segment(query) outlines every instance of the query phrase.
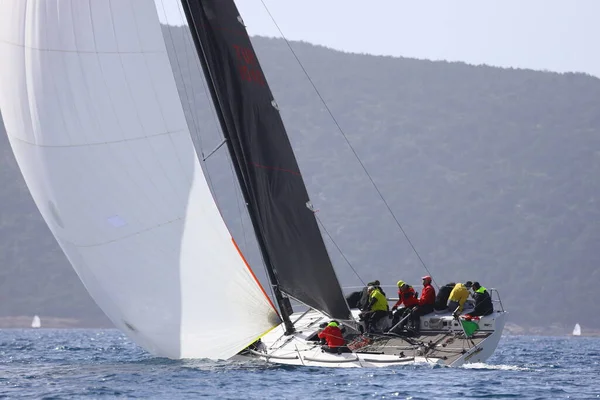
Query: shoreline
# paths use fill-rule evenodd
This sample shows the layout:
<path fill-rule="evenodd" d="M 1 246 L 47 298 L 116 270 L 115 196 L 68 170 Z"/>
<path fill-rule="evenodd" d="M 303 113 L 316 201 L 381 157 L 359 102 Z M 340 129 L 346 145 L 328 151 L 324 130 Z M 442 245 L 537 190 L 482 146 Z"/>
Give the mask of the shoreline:
<path fill-rule="evenodd" d="M 32 328 L 31 323 L 33 319 L 33 315 L 29 316 L 20 316 L 0 317 L 0 329 L 101 329 L 118 329 L 107 319 L 97 319 L 90 320 L 68 317 L 48 317 L 40 316 L 41 322 L 41 328 Z M 575 337 L 571 334 L 572 328 L 556 324 L 552 324 L 548 327 L 526 327 L 508 322 L 504 328 L 503 336 L 543 336 L 566 337 Z M 600 337 L 600 329 L 592 329 L 582 326 L 582 337 Z"/>
<path fill-rule="evenodd" d="M 45 317 L 40 314 L 41 328 L 60 329 L 71 329 L 75 328 L 88 329 L 103 329 L 112 328 L 116 329 L 112 323 L 107 319 L 103 321 L 99 319 L 89 320 L 67 317 Z M 0 317 L 0 329 L 41 329 L 39 328 L 32 328 L 31 325 L 33 319 L 33 315 L 29 316 L 20 316 Z"/>

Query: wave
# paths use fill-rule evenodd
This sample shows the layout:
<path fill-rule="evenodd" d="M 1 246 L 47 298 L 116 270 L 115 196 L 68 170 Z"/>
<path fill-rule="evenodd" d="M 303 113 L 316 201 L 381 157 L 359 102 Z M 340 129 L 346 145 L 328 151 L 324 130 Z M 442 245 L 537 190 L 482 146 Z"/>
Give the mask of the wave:
<path fill-rule="evenodd" d="M 466 364 L 459 368 L 467 369 L 488 370 L 518 371 L 530 371 L 533 369 L 526 367 L 522 367 L 514 365 L 501 365 L 503 364 L 498 365 L 482 363 L 469 363 L 471 364 Z"/>

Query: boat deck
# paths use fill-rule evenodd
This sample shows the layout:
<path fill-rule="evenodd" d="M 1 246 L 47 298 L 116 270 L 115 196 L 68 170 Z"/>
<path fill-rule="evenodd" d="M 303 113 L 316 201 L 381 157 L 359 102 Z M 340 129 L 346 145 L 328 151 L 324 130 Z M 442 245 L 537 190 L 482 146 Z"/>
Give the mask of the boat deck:
<path fill-rule="evenodd" d="M 393 355 L 402 358 L 408 357 L 413 358 L 427 358 L 441 360 L 443 364 L 450 365 L 491 335 L 493 333 L 483 331 L 477 332 L 469 338 L 465 338 L 464 334 L 446 331 L 428 331 L 420 334 L 414 337 L 392 336 L 386 335 L 364 335 L 356 338 L 354 341 L 365 344 L 359 348 L 354 348 L 354 352 L 358 354 L 366 354 Z"/>
<path fill-rule="evenodd" d="M 451 366 L 457 366 L 470 362 L 482 362 L 491 356 L 497 345 L 504 325 L 505 312 L 497 312 L 478 321 L 479 329 L 468 338 L 460 323 L 451 316 L 445 315 L 430 315 L 421 318 L 421 333 L 414 337 L 394 334 L 368 333 L 363 334 L 346 332 L 345 336 L 351 353 L 330 353 L 323 350 L 317 337 L 321 324 L 330 320 L 324 315 L 315 311 L 299 314 L 295 320 L 296 332 L 286 336 L 282 325 L 269 332 L 242 355 L 258 357 L 268 362 L 295 365 L 308 365 L 332 367 L 380 367 L 419 362 Z"/>

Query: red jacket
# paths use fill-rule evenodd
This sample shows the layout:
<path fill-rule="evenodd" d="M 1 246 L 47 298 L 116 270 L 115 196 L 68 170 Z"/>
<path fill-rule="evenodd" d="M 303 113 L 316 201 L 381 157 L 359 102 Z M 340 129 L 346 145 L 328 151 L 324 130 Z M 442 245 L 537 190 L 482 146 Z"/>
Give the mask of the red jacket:
<path fill-rule="evenodd" d="M 436 298 L 435 290 L 431 284 L 428 284 L 423 287 L 422 293 L 421 291 L 421 296 L 418 301 L 418 305 L 421 306 L 430 304 L 433 305 L 435 304 L 435 296 Z"/>
<path fill-rule="evenodd" d="M 398 307 L 403 304 L 407 308 L 412 307 L 416 305 L 418 305 L 418 300 L 415 296 L 415 292 L 412 286 L 409 286 L 407 290 L 403 291 L 398 289 L 398 293 L 399 299 L 395 305 L 392 307 Z"/>
<path fill-rule="evenodd" d="M 339 327 L 328 326 L 318 333 L 318 337 L 326 340 L 327 345 L 331 348 L 333 348 L 345 345 L 345 341 L 342 333 Z"/>

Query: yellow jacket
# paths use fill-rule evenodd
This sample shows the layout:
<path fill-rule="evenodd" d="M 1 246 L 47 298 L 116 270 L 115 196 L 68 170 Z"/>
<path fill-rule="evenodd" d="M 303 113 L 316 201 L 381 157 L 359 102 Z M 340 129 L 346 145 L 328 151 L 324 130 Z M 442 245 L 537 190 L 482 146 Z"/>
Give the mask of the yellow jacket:
<path fill-rule="evenodd" d="M 370 297 L 370 301 L 374 301 L 372 300 L 375 299 L 375 301 L 372 305 L 369 311 L 386 311 L 388 310 L 388 306 L 386 297 L 377 289 L 374 289 L 371 293 L 369 297 Z"/>
<path fill-rule="evenodd" d="M 465 303 L 469 295 L 469 291 L 465 285 L 461 283 L 457 283 L 454 287 L 449 296 L 449 301 L 454 301 L 458 302 L 459 306 L 459 311 L 462 311 Z"/>

